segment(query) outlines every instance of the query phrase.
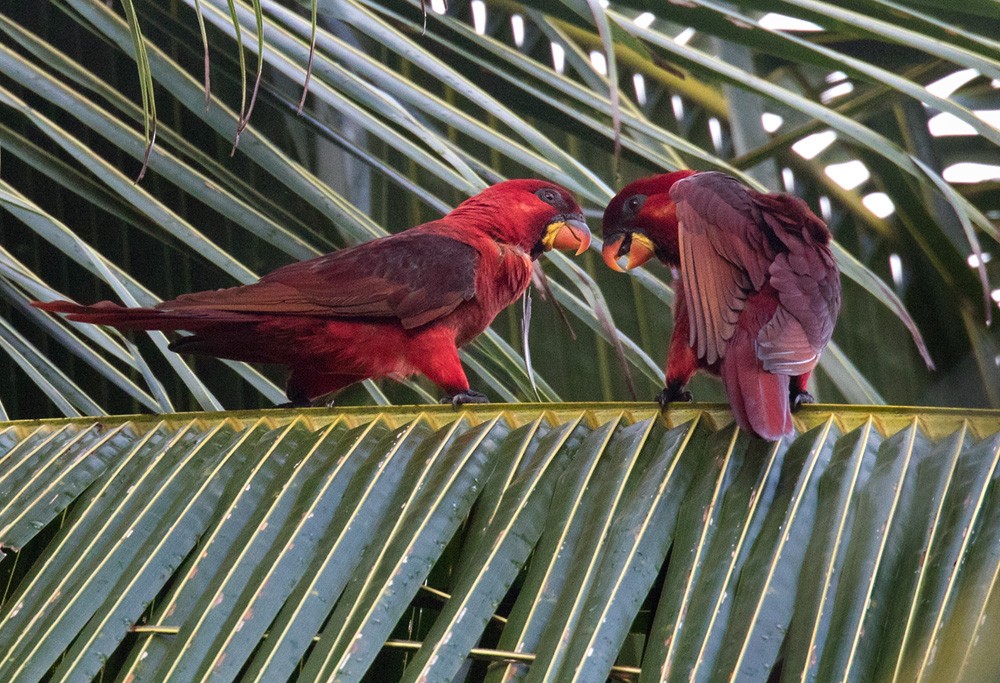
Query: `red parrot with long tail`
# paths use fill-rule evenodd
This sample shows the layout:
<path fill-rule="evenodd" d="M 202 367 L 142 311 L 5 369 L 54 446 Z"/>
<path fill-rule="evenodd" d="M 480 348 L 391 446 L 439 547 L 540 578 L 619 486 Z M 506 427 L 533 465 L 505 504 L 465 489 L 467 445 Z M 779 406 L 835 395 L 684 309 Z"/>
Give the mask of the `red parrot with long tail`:
<path fill-rule="evenodd" d="M 623 270 L 617 260 L 627 256 L 625 269 L 631 269 L 656 256 L 673 269 L 675 294 L 674 327 L 669 349 L 664 389 L 657 398 L 662 408 L 672 401 L 691 401 L 691 394 L 683 389 L 699 368 L 720 375 L 739 427 L 771 441 L 793 430 L 790 411 L 813 400 L 805 385 L 831 337 L 842 301 L 839 271 L 829 246 L 830 234 L 824 222 L 800 199 L 787 194 L 761 194 L 720 173 L 685 170 L 634 181 L 617 194 L 609 204 L 603 216 L 604 260 L 613 270 Z"/>
<path fill-rule="evenodd" d="M 579 254 L 588 248 L 591 238 L 580 207 L 567 189 L 543 180 L 523 179 L 501 182 L 464 201 L 443 218 L 395 234 L 274 270 L 254 284 L 184 295 L 151 308 L 127 308 L 107 301 L 88 306 L 65 301 L 32 304 L 44 310 L 68 314 L 68 319 L 132 330 L 184 330 L 193 333 L 175 340 L 169 348 L 179 353 L 205 355 L 247 362 L 288 365 L 290 371 L 286 391 L 290 405 L 307 405 L 362 379 L 423 373 L 443 391 L 453 405 L 487 402 L 486 395 L 470 389 L 457 349 L 487 329 L 498 313 L 521 296 L 530 284 L 534 259 L 549 249 L 570 249 Z"/>

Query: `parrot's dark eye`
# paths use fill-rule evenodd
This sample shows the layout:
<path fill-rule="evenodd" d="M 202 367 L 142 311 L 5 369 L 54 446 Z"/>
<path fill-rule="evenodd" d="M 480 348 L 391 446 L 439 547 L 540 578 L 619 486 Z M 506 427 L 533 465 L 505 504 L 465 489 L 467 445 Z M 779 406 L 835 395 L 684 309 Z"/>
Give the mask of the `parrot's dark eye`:
<path fill-rule="evenodd" d="M 551 189 L 540 189 L 535 194 L 543 201 L 551 205 L 555 205 L 559 197 L 558 193 Z"/>
<path fill-rule="evenodd" d="M 645 195 L 633 195 L 626 200 L 624 207 L 625 213 L 632 215 L 636 215 L 645 202 L 647 198 Z"/>

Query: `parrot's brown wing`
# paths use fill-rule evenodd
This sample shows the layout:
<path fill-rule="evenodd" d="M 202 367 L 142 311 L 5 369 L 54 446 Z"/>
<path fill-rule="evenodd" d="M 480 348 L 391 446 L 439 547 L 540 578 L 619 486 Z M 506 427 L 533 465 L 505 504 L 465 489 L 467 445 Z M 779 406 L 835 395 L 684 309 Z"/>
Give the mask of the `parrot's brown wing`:
<path fill-rule="evenodd" d="M 795 376 L 811 370 L 831 337 L 840 304 L 839 272 L 828 246 L 829 234 L 824 224 L 800 199 L 784 194 L 761 194 L 748 189 L 734 179 L 719 173 L 700 173 L 677 182 L 670 193 L 677 206 L 682 277 L 691 324 L 690 344 L 708 364 L 723 357 L 748 295 L 761 289 L 767 281 L 776 290 L 778 300 L 774 315 L 757 335 L 757 355 L 768 372 Z"/>
<path fill-rule="evenodd" d="M 690 344 L 700 358 L 710 365 L 723 357 L 749 293 L 759 290 L 765 283 L 774 248 L 761 229 L 756 218 L 759 214 L 748 190 L 734 179 L 719 173 L 709 172 L 694 175 L 676 182 L 671 189 L 671 197 L 676 204 L 679 229 L 680 270 L 690 322 Z"/>
<path fill-rule="evenodd" d="M 828 246 L 828 233 L 824 225 L 801 200 L 785 195 L 761 195 L 757 197 L 764 218 L 787 249 L 776 256 L 769 269 L 771 285 L 777 290 L 780 304 L 773 318 L 760 332 L 757 339 L 757 354 L 768 372 L 793 376 L 812 370 L 818 361 L 819 355 L 831 338 L 840 307 L 841 297 L 839 270 Z"/>
<path fill-rule="evenodd" d="M 339 318 L 396 318 L 407 328 L 418 327 L 446 315 L 475 296 L 478 253 L 474 247 L 464 242 L 433 232 L 408 231 L 277 269 L 252 285 L 185 295 L 157 307 L 169 311 L 216 311 Z"/>

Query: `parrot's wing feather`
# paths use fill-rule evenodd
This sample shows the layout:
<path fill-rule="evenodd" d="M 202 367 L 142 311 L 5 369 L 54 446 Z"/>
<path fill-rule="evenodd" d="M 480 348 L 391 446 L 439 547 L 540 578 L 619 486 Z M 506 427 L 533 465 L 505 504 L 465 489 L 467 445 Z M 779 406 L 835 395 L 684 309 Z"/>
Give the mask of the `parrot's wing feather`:
<path fill-rule="evenodd" d="M 407 328 L 417 327 L 446 315 L 475 296 L 478 253 L 473 245 L 433 232 L 412 230 L 280 268 L 265 276 L 257 283 L 240 287 L 185 295 L 157 307 L 166 310 L 233 311 L 276 315 L 298 315 L 337 318 L 396 318 Z"/>
<path fill-rule="evenodd" d="M 699 173 L 675 183 L 670 194 L 677 207 L 682 282 L 688 295 L 686 300 L 691 323 L 691 347 L 709 364 L 723 356 L 748 295 L 769 284 L 777 291 L 778 305 L 771 320 L 761 329 L 757 339 L 757 354 L 768 372 L 797 376 L 812 369 L 830 338 L 840 305 L 840 274 L 828 246 L 829 234 L 825 225 L 801 199 L 785 194 L 760 194 L 721 173 Z"/>
<path fill-rule="evenodd" d="M 818 351 L 810 342 L 801 324 L 784 307 L 779 306 L 769 323 L 762 328 L 757 338 L 757 355 L 766 371 L 776 374 L 795 376 L 811 371 L 818 361 L 819 355 Z"/>
<path fill-rule="evenodd" d="M 772 320 L 760 330 L 757 340 L 757 354 L 767 371 L 794 376 L 810 371 L 814 368 L 823 349 L 831 338 L 840 306 L 840 289 L 839 272 L 832 254 L 825 246 L 806 249 L 805 243 L 792 244 L 792 250 L 777 255 L 770 268 L 770 283 L 778 291 L 779 305 Z"/>
<path fill-rule="evenodd" d="M 710 365 L 723 357 L 740 313 L 744 307 L 748 293 L 758 290 L 766 281 L 768 266 L 773 255 L 773 248 L 757 223 L 758 211 L 749 190 L 730 177 L 717 173 L 699 173 L 676 182 L 670 191 L 677 208 L 682 283 L 687 293 L 686 303 L 691 323 L 690 343 L 699 357 Z"/>
<path fill-rule="evenodd" d="M 779 305 L 772 320 L 762 328 L 757 338 L 757 353 L 766 371 L 793 376 L 811 371 L 817 364 L 820 354 L 830 340 L 839 311 L 841 294 L 839 271 L 828 246 L 829 234 L 825 225 L 800 198 L 785 194 L 755 194 L 753 198 L 763 220 L 783 246 L 769 267 L 770 284 L 778 293 Z"/>

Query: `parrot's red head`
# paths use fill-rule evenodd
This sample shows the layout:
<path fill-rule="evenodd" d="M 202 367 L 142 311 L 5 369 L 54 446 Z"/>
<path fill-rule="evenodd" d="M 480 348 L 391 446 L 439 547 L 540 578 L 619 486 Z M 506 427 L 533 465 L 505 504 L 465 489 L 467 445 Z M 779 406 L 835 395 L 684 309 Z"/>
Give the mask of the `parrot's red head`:
<path fill-rule="evenodd" d="M 602 232 L 604 241 L 603 256 L 607 265 L 618 272 L 638 267 L 655 255 L 667 262 L 677 261 L 678 226 L 676 216 L 676 207 L 670 195 L 670 190 L 677 181 L 695 174 L 694 170 L 683 170 L 636 180 L 625 187 L 609 202 L 604 214 Z M 629 257 L 624 268 L 618 263 L 618 258 Z"/>
<path fill-rule="evenodd" d="M 458 219 L 468 217 L 485 230 L 490 237 L 501 243 L 518 246 L 535 258 L 545 251 L 556 249 L 574 250 L 576 254 L 582 253 L 590 246 L 591 234 L 586 224 L 582 210 L 571 193 L 563 187 L 548 181 L 532 179 L 516 179 L 495 184 L 463 202 L 448 215 Z"/>

